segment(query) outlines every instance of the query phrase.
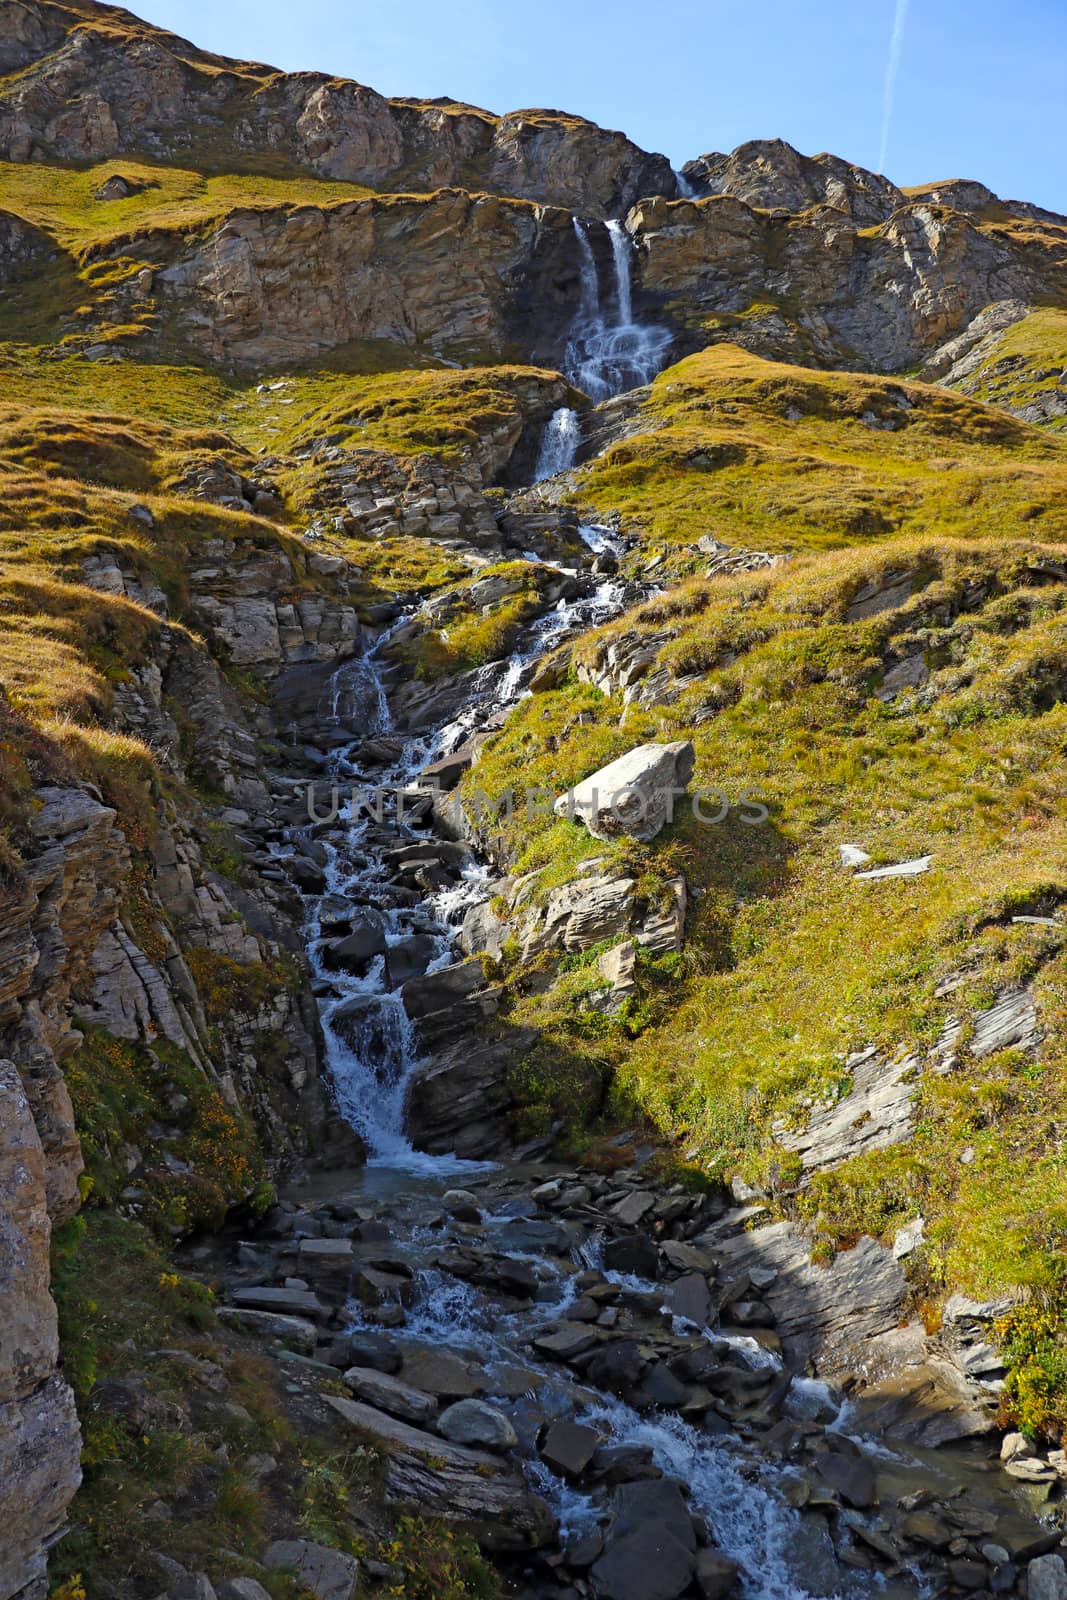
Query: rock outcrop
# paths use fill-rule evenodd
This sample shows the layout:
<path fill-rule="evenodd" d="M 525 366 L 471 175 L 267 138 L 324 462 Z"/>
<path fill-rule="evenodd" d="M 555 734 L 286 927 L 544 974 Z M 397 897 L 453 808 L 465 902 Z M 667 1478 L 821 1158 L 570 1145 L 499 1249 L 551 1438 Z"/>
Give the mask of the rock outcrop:
<path fill-rule="evenodd" d="M 63 1527 L 67 1507 L 80 1482 L 80 1434 L 72 1392 L 57 1372 L 58 1344 L 56 1310 L 49 1293 L 49 1245 L 51 1230 L 47 1199 L 48 1164 L 20 1075 L 12 1061 L 0 1061 L 0 1299 L 4 1308 L 0 1326 L 0 1514 L 5 1532 L 0 1547 L 0 1595 L 24 1594 L 30 1600 L 46 1593 L 46 1552 Z"/>
<path fill-rule="evenodd" d="M 212 166 L 249 172 L 286 163 L 290 170 L 379 189 L 432 190 L 458 183 L 602 216 L 617 216 L 644 193 L 676 193 L 676 180 L 665 157 L 641 151 L 622 134 L 555 110 L 522 110 L 503 117 L 452 101 L 391 100 L 362 85 L 316 73 L 284 74 L 264 65 L 220 58 L 113 7 L 18 0 L 10 32 L 5 28 L 0 70 L 19 75 L 0 87 L 0 152 L 6 160 L 86 161 L 126 155 L 191 164 L 209 150 Z"/>

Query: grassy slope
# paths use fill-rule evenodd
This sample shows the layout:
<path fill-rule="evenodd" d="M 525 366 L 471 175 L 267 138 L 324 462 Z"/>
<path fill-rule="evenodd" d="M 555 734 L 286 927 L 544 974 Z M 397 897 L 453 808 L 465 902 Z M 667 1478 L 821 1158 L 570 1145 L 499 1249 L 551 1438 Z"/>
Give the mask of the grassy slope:
<path fill-rule="evenodd" d="M 1006 535 L 1023 529 L 1046 540 L 1067 537 L 1067 453 L 1060 442 L 997 411 L 931 386 L 852 374 L 825 373 L 769 362 L 730 346 L 715 346 L 668 369 L 655 380 L 640 415 L 647 429 L 610 447 L 582 472 L 573 498 L 602 516 L 616 510 L 659 545 L 694 541 L 706 533 L 732 544 L 777 551 L 840 546 L 909 533 L 956 537 Z"/>
<path fill-rule="evenodd" d="M 1051 419 L 1047 425 L 1056 431 L 1067 431 L 1067 391 L 1062 382 L 1067 366 L 1067 312 L 1052 307 L 1034 311 L 1005 331 L 981 366 L 959 386 L 963 392 L 985 402 L 1017 410 L 1040 401 L 1051 389 L 1063 395 L 1065 415 Z"/>
<path fill-rule="evenodd" d="M 484 754 L 476 776 L 488 794 L 543 782 L 558 789 L 643 739 L 693 738 L 698 782 L 722 788 L 733 804 L 727 821 L 703 828 L 684 814 L 642 860 L 651 879 L 684 869 L 693 895 L 686 970 L 649 983 L 650 1027 L 634 1044 L 615 1039 L 618 1092 L 718 1172 L 743 1172 L 787 1194 L 797 1174 L 772 1137 L 776 1117 L 799 1114 L 808 1095 L 844 1089 L 843 1055 L 869 1044 L 933 1044 L 948 1015 L 989 1005 L 999 989 L 1033 978 L 1048 1035 L 1040 1067 L 1008 1053 L 924 1084 L 918 1139 L 905 1150 L 855 1162 L 802 1200 L 829 1240 L 869 1229 L 889 1235 L 906 1218 L 925 1212 L 932 1231 L 924 1268 L 933 1285 L 961 1285 L 979 1294 L 1013 1285 L 1058 1290 L 1067 1244 L 1067 1169 L 1051 1131 L 1067 1113 L 1062 1097 L 1067 970 L 1061 933 L 1009 922 L 1011 911 L 1052 910 L 1067 900 L 1067 850 L 1061 824 L 1067 762 L 1067 591 L 1037 582 L 1029 568 L 1044 552 L 1033 545 L 896 542 L 878 553 L 804 557 L 768 577 L 694 583 L 615 627 L 674 632 L 659 659 L 697 677 L 677 705 L 640 712 L 574 683 L 527 701 Z M 519 872 L 549 860 L 605 853 L 577 824 L 543 821 L 515 832 Z M 852 624 L 843 620 L 847 597 L 886 567 L 911 571 L 917 594 L 902 609 Z M 857 884 L 837 860 L 840 843 L 861 844 L 878 864 L 932 853 L 927 876 Z M 923 651 L 933 671 L 928 687 L 884 705 L 875 695 L 886 659 Z M 548 1015 L 565 1052 L 590 1032 L 580 1008 Z M 737 805 L 744 790 L 756 791 L 771 812 L 767 825 L 745 826 Z M 964 985 L 938 1000 L 937 984 L 962 971 Z"/>

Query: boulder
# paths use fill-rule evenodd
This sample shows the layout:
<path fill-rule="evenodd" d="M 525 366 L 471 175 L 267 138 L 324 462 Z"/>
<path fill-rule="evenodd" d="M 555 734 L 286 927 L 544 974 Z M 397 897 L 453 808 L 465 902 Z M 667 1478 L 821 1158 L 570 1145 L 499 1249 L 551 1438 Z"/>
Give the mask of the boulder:
<path fill-rule="evenodd" d="M 314 1292 L 291 1288 L 259 1286 L 235 1289 L 230 1296 L 234 1309 L 273 1312 L 292 1317 L 322 1319 L 326 1316 L 328 1309 Z"/>
<path fill-rule="evenodd" d="M 539 1446 L 540 1456 L 550 1468 L 570 1478 L 578 1478 L 588 1467 L 600 1444 L 600 1435 L 591 1427 L 562 1419 L 553 1423 L 548 1427 Z"/>
<path fill-rule="evenodd" d="M 372 960 L 386 952 L 387 944 L 384 922 L 380 914 L 369 907 L 358 907 L 353 912 L 349 932 L 342 938 L 328 942 L 322 950 L 322 963 L 328 970 L 349 972 L 358 975 L 364 972 Z"/>
<path fill-rule="evenodd" d="M 328 1402 L 343 1420 L 382 1448 L 385 1498 L 390 1503 L 416 1508 L 420 1514 L 460 1525 L 488 1549 L 507 1551 L 539 1547 L 555 1535 L 555 1520 L 545 1502 L 528 1491 L 520 1471 L 504 1465 L 497 1456 L 444 1440 L 358 1403 L 331 1395 Z"/>
<path fill-rule="evenodd" d="M 437 1429 L 442 1436 L 456 1444 L 480 1447 L 496 1452 L 503 1452 L 515 1448 L 519 1442 L 516 1433 L 509 1419 L 503 1412 L 481 1400 L 472 1398 L 459 1401 L 448 1407 L 438 1418 Z"/>
<path fill-rule="evenodd" d="M 313 1355 L 317 1345 L 317 1330 L 314 1323 L 302 1317 L 244 1307 L 231 1307 L 218 1308 L 217 1317 L 223 1324 L 239 1330 L 278 1340 L 285 1347 L 306 1355 Z"/>
<path fill-rule="evenodd" d="M 659 1258 L 656 1244 L 647 1236 L 635 1234 L 608 1241 L 604 1248 L 604 1265 L 609 1270 L 655 1280 L 659 1274 Z"/>
<path fill-rule="evenodd" d="M 698 1272 L 691 1272 L 685 1274 L 666 1287 L 664 1299 L 672 1314 L 699 1327 L 707 1326 L 712 1314 L 712 1299 L 705 1276 Z"/>
<path fill-rule="evenodd" d="M 1030 1561 L 1027 1568 L 1028 1600 L 1067 1600 L 1067 1568 L 1062 1557 L 1054 1553 L 1048 1553 Z"/>
<path fill-rule="evenodd" d="M 678 1484 L 664 1480 L 626 1484 L 616 1491 L 613 1520 L 607 1535 L 605 1553 L 592 1565 L 591 1576 L 594 1593 L 603 1600 L 675 1600 L 687 1590 L 693 1579 L 697 1562 L 696 1539 L 688 1507 Z"/>
<path fill-rule="evenodd" d="M 481 1393 L 483 1388 L 481 1381 L 459 1357 L 446 1350 L 415 1349 L 405 1350 L 401 1372 L 404 1382 L 444 1400 L 456 1400 L 473 1397 Z"/>
<path fill-rule="evenodd" d="M 371 1405 L 403 1420 L 420 1425 L 429 1425 L 437 1414 L 438 1404 L 434 1397 L 394 1377 L 370 1368 L 354 1366 L 345 1373 L 344 1382 L 354 1395 Z"/>
<path fill-rule="evenodd" d="M 558 817 L 578 817 L 595 837 L 609 839 L 623 835 L 644 842 L 654 839 L 673 815 L 677 800 L 683 795 L 693 774 L 696 753 L 688 740 L 639 746 L 599 770 L 556 800 L 554 809 Z"/>
<path fill-rule="evenodd" d="M 322 1545 L 303 1540 L 286 1540 L 273 1542 L 264 1554 L 263 1565 L 270 1570 L 292 1571 L 300 1588 L 319 1600 L 352 1600 L 357 1592 L 360 1565 L 354 1558 Z"/>

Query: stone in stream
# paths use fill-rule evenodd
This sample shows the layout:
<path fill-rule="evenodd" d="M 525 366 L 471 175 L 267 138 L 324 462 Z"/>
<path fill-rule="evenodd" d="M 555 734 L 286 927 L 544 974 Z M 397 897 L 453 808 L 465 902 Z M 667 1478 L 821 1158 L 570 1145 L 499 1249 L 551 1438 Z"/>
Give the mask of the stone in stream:
<path fill-rule="evenodd" d="M 590 1569 L 594 1593 L 603 1600 L 675 1600 L 690 1586 L 696 1569 L 696 1538 L 689 1510 L 678 1484 L 663 1480 L 623 1485 L 616 1493 L 613 1508 L 613 1520 L 607 1534 L 605 1552 Z"/>
<path fill-rule="evenodd" d="M 734 1588 L 740 1575 L 739 1565 L 719 1552 L 709 1549 L 703 1549 L 697 1554 L 696 1581 L 702 1600 L 724 1600 Z"/>
<path fill-rule="evenodd" d="M 424 975 L 437 954 L 437 942 L 431 934 L 416 933 L 396 940 L 389 944 L 387 952 L 387 969 L 389 986 L 393 988 L 400 987 L 410 980 Z"/>
<path fill-rule="evenodd" d="M 447 1350 L 417 1349 L 405 1349 L 401 1374 L 405 1382 L 444 1400 L 456 1400 L 476 1396 L 482 1392 L 483 1386 L 467 1364 Z"/>
<path fill-rule="evenodd" d="M 285 1540 L 272 1543 L 264 1554 L 262 1565 L 271 1570 L 291 1571 L 295 1576 L 300 1590 L 309 1594 L 316 1600 L 352 1600 L 358 1591 L 359 1565 L 355 1559 L 338 1551 L 304 1540 Z"/>
<path fill-rule="evenodd" d="M 471 1398 L 455 1402 L 438 1417 L 437 1430 L 442 1436 L 454 1443 L 479 1447 L 498 1452 L 514 1449 L 518 1443 L 516 1432 L 509 1419 L 503 1412 L 481 1400 Z"/>
<path fill-rule="evenodd" d="M 394 1376 L 400 1369 L 402 1361 L 401 1345 L 387 1336 L 358 1331 L 351 1334 L 348 1341 L 349 1362 L 354 1366 L 370 1368 Z"/>
<path fill-rule="evenodd" d="M 712 1300 L 705 1276 L 698 1272 L 690 1272 L 677 1279 L 665 1289 L 664 1299 L 672 1314 L 700 1327 L 706 1326 L 712 1317 Z"/>
<path fill-rule="evenodd" d="M 608 1241 L 604 1247 L 603 1257 L 605 1266 L 608 1270 L 640 1276 L 654 1281 L 659 1276 L 659 1259 L 656 1245 L 650 1238 L 635 1234 Z"/>
<path fill-rule="evenodd" d="M 826 1452 L 815 1457 L 813 1464 L 820 1477 L 836 1491 L 847 1505 L 859 1509 L 877 1505 L 876 1479 L 874 1471 L 864 1459 L 857 1455 L 842 1456 L 831 1452 Z"/>
<path fill-rule="evenodd" d="M 368 906 L 354 909 L 349 934 L 325 944 L 322 951 L 322 963 L 329 971 L 345 971 L 360 976 L 374 958 L 385 954 L 387 947 L 384 922 L 380 914 Z"/>
<path fill-rule="evenodd" d="M 535 1349 L 544 1354 L 561 1361 L 569 1361 L 589 1351 L 598 1342 L 597 1335 L 581 1325 L 576 1325 L 553 1332 L 539 1335 L 532 1341 Z"/>
<path fill-rule="evenodd" d="M 408 1276 L 367 1264 L 358 1268 L 353 1279 L 353 1294 L 366 1307 L 382 1307 L 392 1305 L 410 1305 L 414 1298 L 414 1288 Z"/>
<path fill-rule="evenodd" d="M 392 1376 L 372 1369 L 356 1366 L 344 1373 L 344 1383 L 357 1397 L 371 1405 L 403 1420 L 420 1425 L 430 1425 L 438 1411 L 438 1402 L 433 1396 L 415 1388 Z"/>
<path fill-rule="evenodd" d="M 557 817 L 578 817 L 595 837 L 609 839 L 623 835 L 644 842 L 654 839 L 672 814 L 677 799 L 685 791 L 694 771 L 695 752 L 688 740 L 669 743 L 641 745 L 596 772 L 556 800 L 554 807 Z"/>
<path fill-rule="evenodd" d="M 1027 1568 L 1028 1600 L 1067 1600 L 1067 1568 L 1061 1555 L 1050 1553 L 1031 1560 Z"/>
<path fill-rule="evenodd" d="M 590 1464 L 601 1442 L 600 1435 L 591 1427 L 562 1419 L 550 1424 L 539 1446 L 539 1453 L 543 1461 L 554 1470 L 570 1478 L 578 1478 Z"/>
<path fill-rule="evenodd" d="M 458 1189 L 445 1191 L 441 1203 L 446 1211 L 456 1220 L 477 1225 L 482 1221 L 482 1214 L 474 1194 L 467 1190 Z"/>
<path fill-rule="evenodd" d="M 326 1396 L 327 1403 L 353 1428 L 382 1447 L 384 1491 L 388 1502 L 418 1509 L 421 1514 L 460 1525 L 489 1550 L 512 1551 L 539 1547 L 555 1536 L 556 1522 L 546 1502 L 529 1492 L 519 1471 L 502 1463 L 498 1456 L 452 1443 L 383 1414 L 366 1405 L 335 1396 Z"/>

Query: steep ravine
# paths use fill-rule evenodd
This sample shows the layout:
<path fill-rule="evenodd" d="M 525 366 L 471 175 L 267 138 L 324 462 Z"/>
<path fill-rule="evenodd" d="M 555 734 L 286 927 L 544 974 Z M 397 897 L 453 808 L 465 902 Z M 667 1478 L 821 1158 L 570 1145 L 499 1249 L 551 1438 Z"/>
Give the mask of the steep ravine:
<path fill-rule="evenodd" d="M 454 784 L 552 649 L 639 599 L 642 587 L 561 567 L 509 658 L 429 688 L 412 685 L 395 660 L 400 643 L 433 620 L 433 609 L 389 622 L 369 651 L 338 668 L 319 702 L 320 736 L 333 751 L 310 801 L 317 820 L 286 830 L 277 859 L 319 861 L 322 884 L 309 898 L 306 932 L 338 1106 L 368 1147 L 361 1179 L 292 1190 L 248 1249 L 192 1252 L 226 1283 L 232 1318 L 342 1371 L 351 1399 L 331 1398 L 340 1426 L 387 1449 L 385 1498 L 474 1530 L 519 1595 L 641 1600 L 738 1592 L 751 1600 L 1015 1590 L 1030 1567 L 1030 1595 L 1041 1594 L 1042 1560 L 1059 1538 L 1034 1519 L 1024 1486 L 996 1474 L 988 1443 L 990 1392 L 965 1375 L 981 1372 L 990 1309 L 961 1302 L 934 1343 L 906 1319 L 907 1289 L 899 1260 L 869 1239 L 825 1268 L 811 1267 L 804 1237 L 781 1224 L 760 1227 L 762 1208 L 656 1178 L 655 1152 L 619 1137 L 607 1162 L 560 1172 L 538 1147 L 505 1155 L 508 1063 L 531 1041 L 487 1032 L 503 995 L 487 956 L 501 936 L 489 902 L 510 884 L 465 838 L 492 839 L 454 800 Z M 572 340 L 575 363 L 597 362 L 596 379 L 655 342 L 633 326 L 619 267 L 609 313 L 601 313 L 594 278 Z M 572 413 L 558 411 L 547 427 L 541 469 L 569 467 L 577 435 Z M 616 550 L 607 530 L 583 526 L 582 539 L 612 569 Z M 926 1372 L 925 1384 L 893 1384 L 903 1369 Z"/>

